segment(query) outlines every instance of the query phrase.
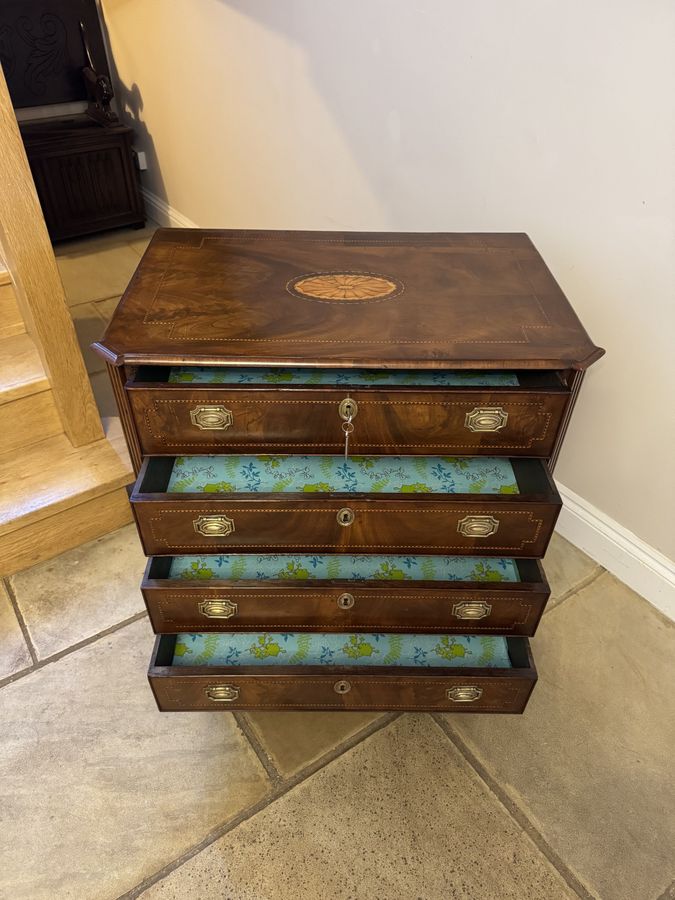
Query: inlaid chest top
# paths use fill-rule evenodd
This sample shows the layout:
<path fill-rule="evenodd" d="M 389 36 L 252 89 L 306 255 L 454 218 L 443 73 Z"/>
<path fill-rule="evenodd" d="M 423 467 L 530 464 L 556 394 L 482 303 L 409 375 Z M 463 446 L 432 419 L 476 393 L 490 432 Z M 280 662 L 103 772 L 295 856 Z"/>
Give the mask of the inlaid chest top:
<path fill-rule="evenodd" d="M 112 364 L 214 364 L 346 366 L 417 368 L 586 368 L 604 352 L 593 344 L 529 238 L 523 234 L 437 234 L 247 231 L 162 229 L 156 232 L 97 350 Z"/>

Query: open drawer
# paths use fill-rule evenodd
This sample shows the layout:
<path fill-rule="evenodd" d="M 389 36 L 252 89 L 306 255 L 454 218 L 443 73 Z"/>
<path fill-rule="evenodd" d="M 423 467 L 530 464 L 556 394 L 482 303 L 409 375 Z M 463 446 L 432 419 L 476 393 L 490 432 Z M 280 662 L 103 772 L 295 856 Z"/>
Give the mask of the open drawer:
<path fill-rule="evenodd" d="M 136 370 L 126 386 L 143 454 L 157 455 L 178 453 L 259 452 L 335 453 L 344 447 L 343 425 L 349 420 L 354 429 L 349 439 L 353 452 L 365 454 L 422 454 L 550 456 L 571 391 L 556 371 L 430 371 L 209 367 L 141 367 Z"/>
<path fill-rule="evenodd" d="M 157 638 L 148 675 L 160 711 L 264 709 L 291 710 L 440 710 L 465 712 L 522 713 L 537 678 L 527 638 L 409 634 L 292 634 L 249 633 L 161 635 Z"/>
<path fill-rule="evenodd" d="M 536 560 L 446 556 L 317 555 L 286 554 L 230 554 L 226 556 L 175 556 L 150 558 L 141 588 L 155 633 L 239 631 L 243 630 L 354 632 L 402 631 L 533 635 L 550 593 L 540 562 Z"/>
<path fill-rule="evenodd" d="M 130 498 L 146 555 L 232 552 L 335 552 L 543 557 L 562 503 L 545 464 L 538 459 L 399 457 L 242 456 L 146 457 Z"/>

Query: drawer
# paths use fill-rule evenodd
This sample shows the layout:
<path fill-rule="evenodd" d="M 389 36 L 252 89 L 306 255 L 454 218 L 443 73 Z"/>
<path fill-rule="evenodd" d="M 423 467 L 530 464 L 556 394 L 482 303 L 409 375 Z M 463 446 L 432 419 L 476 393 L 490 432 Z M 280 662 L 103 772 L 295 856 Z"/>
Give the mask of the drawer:
<path fill-rule="evenodd" d="M 415 457 L 367 457 L 265 456 L 215 456 L 207 457 L 146 457 L 130 498 L 146 555 L 262 551 L 319 553 L 338 551 L 534 557 L 543 556 L 562 503 L 544 462 L 534 459 Z"/>
<path fill-rule="evenodd" d="M 550 456 L 570 392 L 556 372 L 422 371 L 208 368 L 140 367 L 126 387 L 144 454 L 235 452 L 266 452 L 333 453 L 343 449 L 345 416 L 351 411 L 351 451 L 364 454 L 428 454 Z"/>
<path fill-rule="evenodd" d="M 532 559 L 506 559 L 482 557 L 349 555 L 233 554 L 226 556 L 154 557 L 149 560 L 141 588 L 155 633 L 240 631 L 244 630 L 354 632 L 383 631 L 533 635 L 550 593 L 540 562 Z"/>
<path fill-rule="evenodd" d="M 537 679 L 527 638 L 406 634 L 402 635 L 269 634 L 251 633 L 158 635 L 148 675 L 160 711 L 268 709 L 289 710 L 440 710 L 457 712 L 522 713 Z"/>

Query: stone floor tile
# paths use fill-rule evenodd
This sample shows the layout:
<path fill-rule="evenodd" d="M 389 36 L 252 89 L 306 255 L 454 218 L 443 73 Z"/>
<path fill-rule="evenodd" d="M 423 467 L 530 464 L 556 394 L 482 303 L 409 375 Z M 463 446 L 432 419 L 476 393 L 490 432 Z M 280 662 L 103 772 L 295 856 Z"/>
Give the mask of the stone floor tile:
<path fill-rule="evenodd" d="M 98 301 L 94 304 L 98 314 L 103 320 L 106 325 L 110 320 L 121 299 L 120 297 L 112 297 L 107 299 Z"/>
<path fill-rule="evenodd" d="M 664 892 L 656 900 L 675 900 L 675 881 L 672 881 L 666 888 Z"/>
<path fill-rule="evenodd" d="M 2 895 L 17 900 L 116 898 L 201 840 L 211 830 L 262 798 L 270 787 L 263 769 L 232 717 L 226 714 L 158 713 L 145 677 L 152 639 L 146 621 L 130 625 L 0 689 L 3 728 L 0 737 L 0 846 Z"/>
<path fill-rule="evenodd" d="M 78 339 L 79 346 L 89 373 L 93 373 L 105 371 L 105 361 L 90 348 L 91 343 L 100 339 L 105 328 L 105 323 L 97 309 L 97 305 L 89 302 L 70 307 L 71 316 L 73 320 Z"/>
<path fill-rule="evenodd" d="M 31 665 L 32 660 L 18 621 L 4 585 L 0 580 L 0 679 L 5 678 Z"/>
<path fill-rule="evenodd" d="M 542 563 L 551 588 L 551 595 L 547 608 L 551 610 L 560 597 L 576 587 L 593 573 L 599 573 L 603 571 L 597 563 L 580 550 L 556 533 L 554 533 Z"/>
<path fill-rule="evenodd" d="M 157 226 L 153 223 L 148 223 L 144 229 L 134 232 L 129 235 L 128 245 L 140 256 L 142 256 L 146 249 L 148 244 L 157 228 Z"/>
<path fill-rule="evenodd" d="M 126 245 L 138 232 L 130 226 L 111 230 L 55 243 L 53 248 L 56 257 L 78 254 L 91 254 L 108 247 Z"/>
<path fill-rule="evenodd" d="M 99 411 L 99 415 L 103 418 L 119 417 L 119 413 L 110 381 L 107 371 L 90 374 L 90 380 L 96 403 Z"/>
<path fill-rule="evenodd" d="M 602 898 L 617 900 L 657 897 L 671 880 L 675 842 L 675 779 L 673 775 L 673 748 L 675 744 L 675 693 L 673 689 L 675 627 L 631 590 L 606 573 L 544 617 L 532 646 L 540 678 L 523 717 L 448 717 L 448 721 L 500 785 L 512 795 L 560 857 Z"/>
<path fill-rule="evenodd" d="M 69 305 L 76 305 L 82 303 L 120 295 L 125 289 L 139 262 L 139 255 L 126 244 L 111 244 L 101 241 L 86 248 L 66 250 L 56 258 Z"/>
<path fill-rule="evenodd" d="M 43 659 L 116 624 L 145 609 L 139 586 L 146 562 L 134 526 L 130 525 L 124 528 L 79 547 L 15 575 L 10 579 L 18 604 L 39 657 Z"/>
<path fill-rule="evenodd" d="M 400 900 L 448 898 L 546 900 L 577 897 L 493 796 L 428 716 L 405 716 L 364 741 L 210 846 L 142 894 L 143 900 L 213 900 L 226 897 L 230 900 L 303 900 L 365 898 Z"/>
<path fill-rule="evenodd" d="M 340 743 L 379 718 L 379 713 L 345 712 L 286 712 L 263 711 L 247 713 L 247 718 L 263 747 L 281 774 L 288 777 L 333 749 Z"/>

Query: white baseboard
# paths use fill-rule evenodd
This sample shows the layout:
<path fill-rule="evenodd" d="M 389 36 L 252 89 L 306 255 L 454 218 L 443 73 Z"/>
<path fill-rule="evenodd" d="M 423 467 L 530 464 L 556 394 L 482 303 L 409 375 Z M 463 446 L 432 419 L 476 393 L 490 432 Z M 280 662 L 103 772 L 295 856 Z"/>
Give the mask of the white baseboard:
<path fill-rule="evenodd" d="M 145 202 L 148 217 L 158 224 L 164 227 L 193 228 L 198 228 L 197 224 L 169 205 L 166 201 L 147 189 L 142 187 L 141 191 Z"/>
<path fill-rule="evenodd" d="M 561 484 L 556 484 L 564 504 L 555 530 L 565 538 L 588 555 L 671 619 L 675 621 L 675 563 L 649 545 L 581 497 Z"/>

